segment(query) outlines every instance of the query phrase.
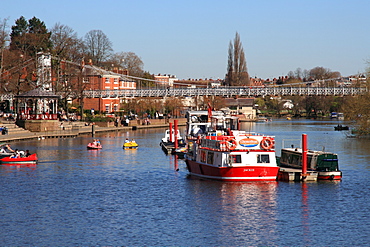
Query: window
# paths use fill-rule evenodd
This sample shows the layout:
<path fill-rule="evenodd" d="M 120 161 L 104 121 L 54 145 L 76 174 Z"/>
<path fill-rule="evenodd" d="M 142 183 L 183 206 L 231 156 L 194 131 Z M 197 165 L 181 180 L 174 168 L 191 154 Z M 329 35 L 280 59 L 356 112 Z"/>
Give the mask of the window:
<path fill-rule="evenodd" d="M 114 78 L 114 84 L 118 84 L 118 78 Z"/>
<path fill-rule="evenodd" d="M 257 157 L 257 163 L 270 163 L 269 155 L 267 154 L 258 154 Z"/>
<path fill-rule="evenodd" d="M 241 155 L 230 155 L 230 159 L 231 163 L 242 163 L 241 160 Z"/>
<path fill-rule="evenodd" d="M 109 78 L 105 78 L 105 83 L 110 83 Z"/>
<path fill-rule="evenodd" d="M 206 162 L 206 152 L 202 150 L 201 153 L 201 157 L 200 161 L 204 163 Z"/>
<path fill-rule="evenodd" d="M 213 164 L 213 160 L 214 154 L 213 152 L 208 152 L 207 157 L 207 163 L 209 164 Z"/>
<path fill-rule="evenodd" d="M 105 108 L 106 113 L 110 112 L 109 111 L 109 108 L 110 106 L 111 105 L 107 104 L 106 103 Z"/>

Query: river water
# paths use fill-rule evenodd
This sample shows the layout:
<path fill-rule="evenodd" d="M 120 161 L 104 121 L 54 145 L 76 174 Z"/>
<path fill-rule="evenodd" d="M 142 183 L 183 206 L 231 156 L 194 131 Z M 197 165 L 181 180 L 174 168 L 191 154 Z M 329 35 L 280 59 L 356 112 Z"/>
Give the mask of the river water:
<path fill-rule="evenodd" d="M 125 132 L 98 134 L 104 150 L 86 150 L 86 144 L 93 139 L 89 136 L 61 139 L 48 139 L 14 143 L 12 148 L 27 149 L 38 154 L 40 161 L 37 166 L 0 166 L 0 229 L 0 246 L 7 246 L 174 246 L 367 246 L 370 241 L 370 220 L 368 216 L 370 192 L 370 141 L 362 139 L 348 139 L 343 132 L 334 131 L 335 121 L 292 120 L 275 120 L 268 123 L 244 123 L 242 129 L 275 135 L 278 153 L 287 139 L 300 139 L 302 133 L 308 134 L 308 146 L 312 149 L 324 149 L 338 153 L 343 177 L 341 182 L 332 181 L 299 183 L 293 182 L 250 182 L 228 183 L 194 178 L 188 176 L 184 160 L 177 161 L 171 156 L 166 156 L 158 145 L 165 129 L 148 129 Z M 122 150 L 125 137 L 136 139 L 140 146 L 138 150 Z"/>

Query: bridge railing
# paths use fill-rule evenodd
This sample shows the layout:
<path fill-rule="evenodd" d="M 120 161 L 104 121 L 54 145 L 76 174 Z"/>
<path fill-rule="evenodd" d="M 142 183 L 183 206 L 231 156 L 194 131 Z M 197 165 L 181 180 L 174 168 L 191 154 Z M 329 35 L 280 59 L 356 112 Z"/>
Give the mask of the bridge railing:
<path fill-rule="evenodd" d="M 116 90 L 84 90 L 84 96 L 90 98 L 114 98 L 147 97 L 183 97 L 190 96 L 188 97 L 201 96 L 221 96 L 225 97 L 244 96 L 250 97 L 269 96 L 283 96 L 304 95 L 308 96 L 319 95 L 326 96 L 331 95 L 336 96 L 340 95 L 344 96 L 353 95 L 358 95 L 367 92 L 367 87 L 219 87 L 217 88 L 166 88 L 138 89 Z M 13 94 L 5 94 L 0 96 L 0 101 L 13 99 Z"/>
<path fill-rule="evenodd" d="M 226 97 L 241 96 L 255 97 L 262 96 L 283 96 L 304 95 L 309 96 L 320 95 L 324 96 L 333 95 L 341 95 L 345 96 L 362 94 L 368 90 L 364 87 L 267 87 L 263 88 L 253 87 L 219 87 L 217 88 L 177 88 L 155 89 L 139 89 L 117 90 L 88 90 L 84 91 L 85 97 L 94 98 L 106 98 L 129 97 L 184 97 L 188 96 L 192 97 L 197 96 L 222 96 Z"/>

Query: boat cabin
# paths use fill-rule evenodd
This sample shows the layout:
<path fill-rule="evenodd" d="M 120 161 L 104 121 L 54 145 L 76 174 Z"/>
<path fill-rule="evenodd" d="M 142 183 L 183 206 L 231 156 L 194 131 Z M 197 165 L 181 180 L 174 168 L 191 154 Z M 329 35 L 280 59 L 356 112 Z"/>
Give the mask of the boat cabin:
<path fill-rule="evenodd" d="M 338 158 L 337 154 L 329 152 L 319 151 L 307 150 L 307 169 L 319 171 L 339 171 Z M 285 148 L 281 150 L 281 155 L 280 164 L 281 166 L 297 168 L 302 168 L 302 148 Z"/>
<path fill-rule="evenodd" d="M 228 130 L 239 130 L 239 119 L 240 118 L 228 115 L 221 111 L 212 111 L 211 117 L 208 111 L 190 111 L 186 113 L 187 118 L 187 122 L 186 135 L 187 139 L 195 138 L 201 135 L 219 135 L 223 134 Z"/>
<path fill-rule="evenodd" d="M 176 130 L 172 129 L 172 138 L 170 132 L 170 131 L 168 128 L 165 132 L 165 136 L 162 138 L 162 142 L 167 143 L 165 142 L 170 142 L 171 139 L 172 141 L 173 143 L 175 139 L 175 131 Z M 178 141 L 183 139 L 182 138 L 180 134 L 180 132 L 181 131 L 177 130 L 176 138 Z"/>

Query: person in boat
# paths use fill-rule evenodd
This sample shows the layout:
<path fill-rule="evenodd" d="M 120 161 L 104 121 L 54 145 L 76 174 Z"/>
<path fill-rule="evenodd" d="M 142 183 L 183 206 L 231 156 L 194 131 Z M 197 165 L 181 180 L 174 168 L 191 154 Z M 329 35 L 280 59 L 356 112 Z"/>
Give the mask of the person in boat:
<path fill-rule="evenodd" d="M 98 139 L 96 139 L 96 142 L 99 147 L 101 144 L 100 140 Z"/>
<path fill-rule="evenodd" d="M 130 142 L 128 138 L 126 138 L 125 143 L 129 143 Z"/>
<path fill-rule="evenodd" d="M 25 157 L 28 157 L 32 154 L 28 151 L 30 150 L 26 150 L 24 154 Z"/>
<path fill-rule="evenodd" d="M 201 135 L 203 132 L 201 128 L 197 126 L 193 129 L 193 136 L 195 137 Z"/>
<path fill-rule="evenodd" d="M 6 153 L 15 153 L 15 150 L 12 149 L 10 145 L 11 144 L 6 144 L 8 145 L 5 145 L 4 149 Z"/>
<path fill-rule="evenodd" d="M 10 157 L 13 158 L 20 158 L 20 154 L 17 148 L 14 152 L 14 154 Z"/>
<path fill-rule="evenodd" d="M 137 142 L 133 139 L 132 138 L 131 143 L 135 143 Z"/>

